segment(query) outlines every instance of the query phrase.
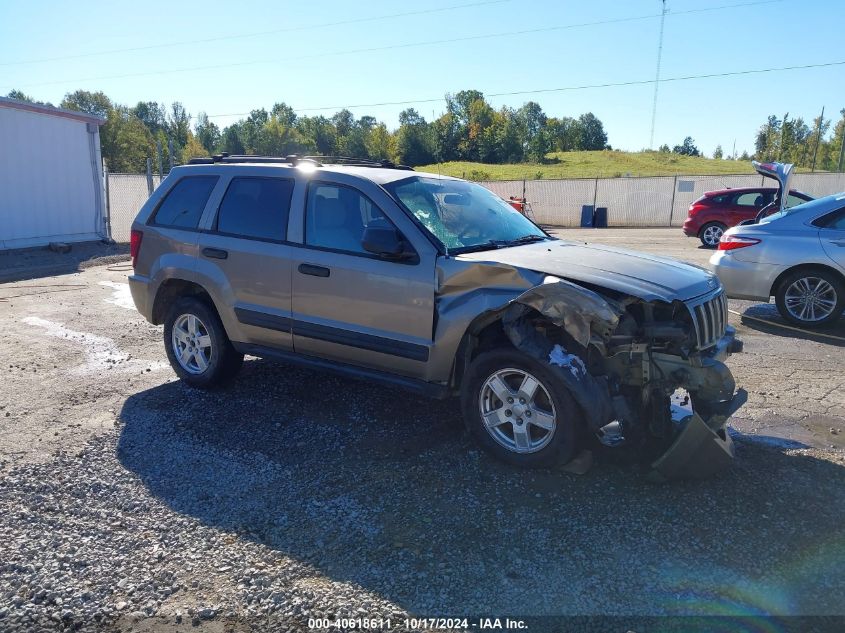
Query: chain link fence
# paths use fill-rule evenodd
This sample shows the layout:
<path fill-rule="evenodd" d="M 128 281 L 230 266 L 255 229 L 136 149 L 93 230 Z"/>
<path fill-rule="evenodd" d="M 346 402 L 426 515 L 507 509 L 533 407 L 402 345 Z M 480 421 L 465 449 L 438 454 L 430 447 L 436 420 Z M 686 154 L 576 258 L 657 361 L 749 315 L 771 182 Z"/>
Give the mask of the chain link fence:
<path fill-rule="evenodd" d="M 107 182 L 109 221 L 111 233 L 111 238 L 118 242 L 129 242 L 131 225 L 138 212 L 150 195 L 147 178 L 145 174 L 127 174 L 109 173 Z M 152 178 L 154 190 L 160 184 L 161 178 L 155 174 Z"/>
<path fill-rule="evenodd" d="M 757 175 L 727 175 L 723 176 L 685 176 L 549 180 L 489 181 L 480 183 L 501 197 L 526 198 L 531 205 L 534 220 L 541 224 L 564 227 L 581 227 L 585 206 L 591 218 L 593 209 L 606 207 L 608 227 L 674 227 L 683 225 L 690 204 L 707 191 L 728 188 L 773 186 L 775 182 Z M 111 238 L 118 242 L 128 242 L 132 222 L 149 195 L 147 176 L 143 174 L 116 174 L 108 173 L 108 192 Z M 825 196 L 845 190 L 845 173 L 826 173 L 822 174 L 796 174 L 793 178 L 793 187 L 815 197 Z M 152 175 L 153 190 L 161 183 L 158 175 Z"/>

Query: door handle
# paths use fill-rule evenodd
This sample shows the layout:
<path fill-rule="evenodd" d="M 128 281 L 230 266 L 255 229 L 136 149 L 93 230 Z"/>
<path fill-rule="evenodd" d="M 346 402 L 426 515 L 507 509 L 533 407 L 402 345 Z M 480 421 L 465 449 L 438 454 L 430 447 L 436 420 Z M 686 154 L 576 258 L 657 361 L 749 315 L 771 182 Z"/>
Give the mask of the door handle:
<path fill-rule="evenodd" d="M 303 263 L 298 266 L 298 271 L 303 274 L 308 275 L 320 277 L 330 277 L 330 269 L 326 267 L 311 264 Z"/>
<path fill-rule="evenodd" d="M 228 253 L 226 250 L 206 247 L 201 250 L 202 254 L 207 257 L 211 258 L 220 259 L 227 259 Z"/>

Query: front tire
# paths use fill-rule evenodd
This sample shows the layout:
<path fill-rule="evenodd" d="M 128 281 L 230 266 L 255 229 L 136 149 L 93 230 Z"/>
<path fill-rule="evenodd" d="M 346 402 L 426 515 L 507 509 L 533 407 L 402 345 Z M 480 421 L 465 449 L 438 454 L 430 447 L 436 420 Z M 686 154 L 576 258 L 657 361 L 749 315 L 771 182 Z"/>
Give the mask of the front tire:
<path fill-rule="evenodd" d="M 699 232 L 699 239 L 706 248 L 716 248 L 727 227 L 726 225 L 718 222 L 711 222 L 704 225 Z"/>
<path fill-rule="evenodd" d="M 498 459 L 520 467 L 533 468 L 551 467 L 568 463 L 576 454 L 579 431 L 583 424 L 582 415 L 564 383 L 551 368 L 531 357 L 516 350 L 500 349 L 481 354 L 471 363 L 462 385 L 462 408 L 465 422 L 471 434 L 483 449 Z"/>
<path fill-rule="evenodd" d="M 797 270 L 785 277 L 778 287 L 775 296 L 777 308 L 784 319 L 796 325 L 807 328 L 816 328 L 831 324 L 839 318 L 845 308 L 845 284 L 841 278 L 834 273 L 825 270 L 805 268 Z"/>
<path fill-rule="evenodd" d="M 181 380 L 193 387 L 206 389 L 222 385 L 232 379 L 239 371 L 243 362 L 243 356 L 234 349 L 215 310 L 206 303 L 195 297 L 183 297 L 175 302 L 168 311 L 164 326 L 164 342 L 168 358 L 172 367 Z"/>

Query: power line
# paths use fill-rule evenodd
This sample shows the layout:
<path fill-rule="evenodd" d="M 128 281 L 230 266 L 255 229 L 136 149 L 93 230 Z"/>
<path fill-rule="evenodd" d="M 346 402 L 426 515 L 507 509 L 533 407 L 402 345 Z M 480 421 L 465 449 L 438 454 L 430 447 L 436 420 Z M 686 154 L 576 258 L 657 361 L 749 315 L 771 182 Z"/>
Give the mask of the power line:
<path fill-rule="evenodd" d="M 186 45 L 201 44 L 230 40 L 251 38 L 304 30 L 311 30 L 336 26 L 346 25 L 397 18 L 423 15 L 509 2 L 512 0 L 485 0 L 477 2 L 430 9 L 367 17 L 331 22 L 238 34 L 219 36 L 208 38 L 181 41 L 126 48 L 96 51 L 63 56 L 6 62 L 0 62 L 0 66 L 23 65 L 76 59 L 129 52 L 136 52 L 175 47 Z"/>
<path fill-rule="evenodd" d="M 271 60 L 264 59 L 163 70 L 74 79 L 67 79 L 16 86 L 20 88 L 30 88 L 50 85 L 130 78 L 240 67 L 254 65 L 269 64 L 344 55 L 412 48 L 433 45 L 440 45 L 494 38 L 512 37 L 518 35 L 525 35 L 602 25 L 623 23 L 646 20 L 662 16 L 660 14 L 650 14 L 637 16 L 538 28 L 461 37 L 347 50 L 285 57 L 281 59 Z M 756 0 L 756 1 L 680 11 L 669 14 L 670 17 L 783 2 L 784 0 Z"/>
<path fill-rule="evenodd" d="M 845 60 L 822 63 L 753 69 L 662 78 L 657 81 L 661 83 L 675 82 L 756 74 L 830 67 L 845 65 Z M 488 97 L 516 96 L 591 89 L 645 85 L 654 83 L 655 79 L 645 79 L 620 82 L 613 82 L 527 90 L 491 93 L 483 93 Z M 308 112 L 373 107 L 422 104 L 443 101 L 442 97 L 411 100 L 382 102 L 375 103 L 298 108 L 293 109 L 297 112 Z M 249 112 L 206 115 L 210 118 L 215 118 L 237 116 L 247 116 Z"/>

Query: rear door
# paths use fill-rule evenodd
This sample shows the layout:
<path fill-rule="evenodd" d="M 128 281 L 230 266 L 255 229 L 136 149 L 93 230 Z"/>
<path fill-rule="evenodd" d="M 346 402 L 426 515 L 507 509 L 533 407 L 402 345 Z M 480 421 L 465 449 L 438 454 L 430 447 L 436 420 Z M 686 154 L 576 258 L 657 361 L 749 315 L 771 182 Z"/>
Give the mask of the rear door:
<path fill-rule="evenodd" d="M 735 194 L 731 205 L 730 222 L 730 226 L 734 226 L 742 221 L 755 218 L 760 210 L 773 199 L 773 192 L 769 190 L 758 190 Z"/>
<path fill-rule="evenodd" d="M 200 236 L 199 253 L 201 272 L 212 281 L 217 294 L 216 301 L 228 314 L 221 314 L 229 336 L 235 341 L 287 350 L 292 349 L 291 320 L 291 248 L 287 241 L 287 228 L 295 179 L 271 176 L 235 176 L 230 179 L 210 224 Z"/>
<path fill-rule="evenodd" d="M 302 226 L 302 246 L 294 250 L 292 268 L 294 346 L 296 352 L 417 378 L 424 377 L 433 336 L 435 251 L 380 187 L 358 179 L 345 183 L 334 181 L 313 181 L 308 185 Z M 364 250 L 361 244 L 364 229 L 369 223 L 393 224 L 418 253 L 414 261 L 387 260 Z"/>

